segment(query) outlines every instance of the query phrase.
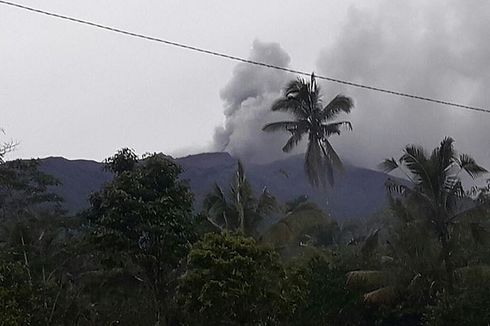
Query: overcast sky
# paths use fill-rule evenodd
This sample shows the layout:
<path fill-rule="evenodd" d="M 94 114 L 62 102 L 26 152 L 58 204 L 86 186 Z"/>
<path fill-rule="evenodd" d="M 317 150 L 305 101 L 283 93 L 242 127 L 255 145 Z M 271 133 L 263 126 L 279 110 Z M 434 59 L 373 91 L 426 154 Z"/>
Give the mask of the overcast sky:
<path fill-rule="evenodd" d="M 277 117 L 265 112 L 286 81 L 295 77 L 274 71 L 268 72 L 222 59 L 112 33 L 0 5 L 0 126 L 6 130 L 6 137 L 20 141 L 20 146 L 9 158 L 58 156 L 101 160 L 125 145 L 140 153 L 157 151 L 175 155 L 222 149 L 224 140 L 228 152 L 260 162 L 281 157 L 279 146 L 285 137 L 265 135 L 255 129 Z M 490 2 L 486 0 L 412 1 L 278 1 L 105 1 L 97 0 L 73 1 L 59 0 L 18 1 L 22 4 L 136 32 L 243 57 L 249 57 L 334 77 L 489 108 L 490 95 Z M 372 167 L 385 156 L 398 156 L 402 146 L 410 142 L 434 146 L 446 135 L 454 136 L 458 148 L 473 155 L 490 167 L 490 115 L 461 110 L 324 83 L 326 101 L 340 91 L 355 98 L 356 108 L 350 117 L 355 130 L 332 141 L 347 161 Z"/>

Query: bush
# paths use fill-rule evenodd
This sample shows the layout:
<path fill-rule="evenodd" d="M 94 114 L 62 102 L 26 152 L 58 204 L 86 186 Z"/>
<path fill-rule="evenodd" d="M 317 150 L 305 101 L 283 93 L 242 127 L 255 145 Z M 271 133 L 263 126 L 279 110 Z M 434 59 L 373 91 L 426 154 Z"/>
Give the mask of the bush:
<path fill-rule="evenodd" d="M 427 317 L 426 325 L 435 326 L 457 325 L 460 326 L 487 326 L 490 321 L 490 284 L 483 282 L 478 286 L 473 286 L 470 288 L 464 288 L 458 289 L 454 294 L 441 294 L 435 305 L 429 307 Z"/>
<path fill-rule="evenodd" d="M 277 324 L 284 318 L 287 306 L 283 293 L 285 273 L 276 253 L 271 248 L 257 245 L 254 239 L 235 234 L 223 233 L 225 234 L 206 234 L 203 239 L 194 245 L 188 256 L 188 270 L 181 280 L 178 292 L 178 298 L 191 323 L 198 325 L 227 325 L 231 324 L 272 325 Z"/>
<path fill-rule="evenodd" d="M 346 271 L 334 261 L 333 257 L 327 257 L 319 254 L 305 261 L 298 261 L 290 268 L 288 288 L 294 292 L 292 301 L 296 303 L 296 308 L 290 322 L 294 325 L 358 325 L 362 318 L 362 312 L 363 308 L 359 293 L 349 290 L 346 286 Z"/>

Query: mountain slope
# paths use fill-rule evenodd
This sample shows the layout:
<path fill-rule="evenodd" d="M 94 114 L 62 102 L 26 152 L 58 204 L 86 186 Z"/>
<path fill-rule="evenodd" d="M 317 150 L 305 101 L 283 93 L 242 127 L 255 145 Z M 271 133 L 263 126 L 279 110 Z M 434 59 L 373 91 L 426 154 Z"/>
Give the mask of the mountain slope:
<path fill-rule="evenodd" d="M 302 156 L 293 156 L 289 158 L 262 165 L 245 165 L 247 176 L 255 190 L 259 191 L 266 187 L 282 202 L 288 201 L 305 194 L 336 219 L 355 218 L 365 217 L 375 213 L 385 207 L 387 202 L 384 184 L 389 175 L 375 171 L 347 165 L 343 174 L 337 175 L 334 187 L 324 190 L 312 188 L 308 183 L 303 170 L 303 161 Z M 88 203 L 87 199 L 90 193 L 101 188 L 103 184 L 111 179 L 111 174 L 102 169 L 102 164 L 93 161 L 79 160 L 72 161 L 56 157 L 41 159 L 41 170 L 58 178 L 64 184 L 53 191 L 65 198 L 65 208 L 73 213 L 87 207 Z M 214 182 L 226 187 L 232 179 L 236 166 L 236 160 L 227 153 L 204 153 L 175 159 L 183 168 L 183 179 L 187 179 L 195 197 L 196 208 L 199 208 L 205 195 L 209 192 Z"/>

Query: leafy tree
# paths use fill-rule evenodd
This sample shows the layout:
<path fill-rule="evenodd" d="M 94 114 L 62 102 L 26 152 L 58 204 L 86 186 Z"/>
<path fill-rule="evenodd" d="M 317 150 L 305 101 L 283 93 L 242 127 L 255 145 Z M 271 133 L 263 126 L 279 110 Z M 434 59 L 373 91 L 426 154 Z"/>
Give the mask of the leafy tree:
<path fill-rule="evenodd" d="M 35 303 L 35 294 L 29 280 L 28 274 L 24 266 L 20 263 L 11 263 L 3 261 L 0 265 L 0 317 L 1 325 L 9 326 L 26 325 L 31 324 Z"/>
<path fill-rule="evenodd" d="M 478 275 L 469 285 L 467 282 L 458 286 L 453 293 L 444 292 L 439 294 L 436 303 L 430 306 L 426 315 L 426 325 L 431 326 L 456 325 L 467 326 L 479 325 L 487 326 L 490 319 L 490 280 L 488 276 L 490 274 L 490 270 L 487 269 L 487 276 Z"/>
<path fill-rule="evenodd" d="M 276 253 L 267 247 L 257 245 L 254 239 L 226 232 L 221 234 L 206 234 L 204 239 L 195 244 L 189 254 L 187 271 L 181 280 L 178 292 L 179 298 L 185 313 L 189 315 L 193 324 L 200 325 L 276 325 L 285 317 L 287 305 L 283 293 L 285 278 L 285 273 Z"/>
<path fill-rule="evenodd" d="M 312 74 L 309 82 L 300 78 L 289 83 L 285 89 L 285 94 L 272 105 L 272 111 L 283 111 L 291 113 L 294 117 L 295 121 L 283 121 L 270 123 L 262 127 L 264 131 L 274 131 L 283 130 L 292 134 L 282 149 L 285 152 L 289 152 L 302 140 L 304 135 L 308 135 L 308 142 L 305 157 L 305 171 L 310 182 L 313 186 L 326 185 L 326 181 L 333 185 L 334 181 L 333 170 L 342 168 L 342 162 L 328 139 L 332 135 L 341 133 L 341 127 L 345 126 L 352 130 L 351 122 L 347 121 L 330 122 L 341 113 L 349 113 L 353 107 L 353 101 L 348 97 L 338 95 L 323 108 L 320 88 L 316 82 L 314 74 Z"/>
<path fill-rule="evenodd" d="M 377 320 L 387 325 L 419 325 L 427 305 L 432 302 L 434 294 L 442 288 L 441 280 L 444 273 L 439 260 L 440 252 L 439 243 L 430 230 L 421 221 L 398 212 L 390 216 L 384 229 L 379 229 L 370 235 L 363 244 L 360 251 L 364 257 L 370 252 L 368 268 L 352 271 L 347 274 L 347 284 L 349 288 L 363 291 L 362 299 L 367 306 L 372 308 Z"/>
<path fill-rule="evenodd" d="M 61 200 L 58 196 L 47 190 L 51 187 L 58 185 L 58 181 L 54 178 L 38 170 L 39 162 L 36 160 L 16 160 L 0 164 L 0 218 L 2 222 L 2 226 L 1 239 L 3 240 L 5 252 L 12 253 L 16 253 L 17 259 L 23 261 L 30 275 L 29 255 L 33 254 L 31 244 L 36 238 L 32 236 L 31 232 L 36 226 L 40 226 L 42 231 L 38 234 L 39 240 L 43 240 L 46 229 L 52 224 L 46 223 L 46 227 L 43 231 L 41 220 L 45 222 L 59 217 L 62 213 L 60 206 Z"/>
<path fill-rule="evenodd" d="M 203 208 L 209 222 L 220 230 L 233 231 L 239 231 L 247 235 L 257 236 L 257 225 L 277 209 L 277 203 L 275 198 L 264 188 L 259 198 L 255 197 L 251 186 L 246 177 L 243 165 L 239 160 L 233 181 L 227 194 L 219 185 L 215 184 L 212 192 L 206 196 L 203 204 Z"/>
<path fill-rule="evenodd" d="M 115 276 L 121 286 L 139 282 L 139 288 L 145 289 L 149 295 L 155 323 L 165 325 L 171 317 L 171 299 L 180 261 L 186 255 L 194 237 L 192 227 L 192 196 L 186 183 L 179 179 L 180 167 L 164 155 L 152 154 L 134 163 L 135 156 L 130 150 L 121 150 L 113 157 L 107 160 L 107 166 L 116 173 L 114 179 L 101 190 L 90 198 L 91 207 L 85 214 L 93 229 L 91 240 L 98 250 L 101 265 L 106 272 Z"/>
<path fill-rule="evenodd" d="M 454 139 L 447 137 L 428 156 L 422 147 L 410 145 L 406 146 L 403 154 L 398 161 L 393 158 L 385 160 L 381 165 L 384 171 L 389 172 L 398 169 L 404 172 L 411 184 L 410 186 L 391 180 L 387 188 L 393 193 L 402 194 L 406 199 L 406 203 L 400 205 L 405 206 L 405 210 L 416 209 L 412 215 L 424 221 L 426 226 L 435 232 L 442 248 L 441 255 L 445 265 L 449 287 L 452 287 L 454 280 L 454 263 L 452 259 L 453 251 L 451 247 L 452 233 L 454 226 L 462 215 L 461 213 L 465 208 L 468 199 L 462 185 L 460 174 L 465 171 L 472 178 L 478 177 L 487 171 L 476 163 L 474 159 L 466 154 L 458 155 L 453 146 Z"/>
<path fill-rule="evenodd" d="M 123 148 L 118 151 L 115 155 L 105 160 L 105 169 L 114 173 L 118 175 L 124 172 L 133 170 L 138 162 L 138 156 L 134 152 L 134 151 L 128 148 Z"/>
<path fill-rule="evenodd" d="M 70 303 L 68 291 L 71 281 L 67 276 L 69 263 L 76 257 L 68 252 L 69 243 L 73 237 L 69 234 L 70 225 L 73 221 L 66 218 L 60 207 L 61 198 L 50 192 L 50 189 L 58 184 L 57 180 L 39 170 L 39 160 L 17 160 L 0 163 L 0 240 L 2 244 L 0 252 L 0 257 L 5 275 L 4 291 L 8 292 L 10 286 L 12 291 L 17 292 L 24 297 L 21 311 L 24 319 L 23 323 L 41 325 L 49 325 L 61 323 L 68 315 L 66 308 Z M 21 278 L 25 280 L 25 287 L 19 287 L 13 280 Z"/>
<path fill-rule="evenodd" d="M 71 243 L 75 238 L 70 232 L 69 226 L 64 224 L 65 216 L 55 216 L 47 215 L 15 223 L 6 223 L 2 225 L 1 237 L 3 244 L 1 255 L 2 262 L 8 266 L 21 265 L 23 270 L 16 270 L 21 273 L 26 280 L 26 285 L 29 289 L 33 298 L 30 310 L 26 311 L 33 324 L 44 325 L 58 324 L 63 320 L 69 320 L 73 317 L 67 309 L 76 299 L 70 291 L 73 286 L 72 266 L 76 257 L 71 250 Z"/>
<path fill-rule="evenodd" d="M 348 284 L 362 289 L 364 293 L 364 301 L 377 307 L 382 320 L 400 323 L 404 320 L 419 324 L 429 305 L 439 307 L 442 302 L 438 297 L 448 298 L 453 296 L 453 292 L 464 286 L 460 278 L 454 276 L 462 268 L 472 270 L 483 264 L 488 263 L 479 252 L 482 245 L 488 235 L 481 217 L 474 213 L 481 214 L 480 205 L 472 200 L 462 186 L 460 176 L 463 171 L 475 178 L 486 171 L 467 155 L 457 155 L 453 148 L 453 139 L 447 138 L 428 156 L 421 147 L 407 146 L 401 160 L 390 159 L 383 163 L 384 170 L 401 169 L 409 180 L 401 182 L 389 181 L 388 188 L 391 194 L 391 207 L 392 215 L 382 230 L 384 243 L 382 247 L 372 247 L 378 252 L 379 262 L 371 265 L 371 269 L 364 269 L 353 271 L 348 274 Z"/>
<path fill-rule="evenodd" d="M 53 187 L 59 185 L 58 180 L 44 173 L 39 170 L 39 160 L 18 160 L 6 162 L 0 164 L 0 218 L 7 219 L 20 219 L 29 218 L 41 212 L 50 212 L 60 213 L 62 199 L 49 190 Z"/>
<path fill-rule="evenodd" d="M 260 236 L 260 241 L 274 246 L 274 248 L 281 250 L 281 254 L 285 256 L 289 256 L 298 252 L 302 247 L 311 246 L 327 246 L 332 244 L 334 239 L 334 233 L 337 228 L 336 223 L 330 218 L 317 206 L 313 203 L 306 201 L 292 207 L 293 203 L 287 204 L 287 213 L 275 223 L 269 226 Z"/>
<path fill-rule="evenodd" d="M 327 255 L 327 252 L 320 252 L 305 260 L 303 259 L 296 259 L 289 269 L 288 288 L 296 297 L 292 299 L 296 304 L 294 312 L 291 317 L 291 325 L 359 325 L 364 318 L 362 303 L 359 297 L 359 293 L 350 289 L 346 285 L 346 269 L 337 252 L 335 256 L 331 255 Z"/>

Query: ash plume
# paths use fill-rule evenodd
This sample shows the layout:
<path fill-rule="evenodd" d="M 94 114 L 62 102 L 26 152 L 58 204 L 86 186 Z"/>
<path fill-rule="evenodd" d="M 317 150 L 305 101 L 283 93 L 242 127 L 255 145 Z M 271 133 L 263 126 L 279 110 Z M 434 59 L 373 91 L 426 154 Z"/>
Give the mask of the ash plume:
<path fill-rule="evenodd" d="M 478 107 L 490 108 L 490 29 L 487 24 L 490 13 L 490 2 L 483 0 L 460 1 L 450 0 L 395 2 L 388 0 L 380 0 L 372 5 L 349 9 L 344 26 L 337 35 L 325 35 L 336 40 L 318 40 L 319 44 L 331 44 L 319 53 L 316 73 L 355 82 Z M 419 144 L 429 149 L 433 148 L 446 136 L 452 136 L 456 141 L 456 148 L 475 157 L 479 163 L 490 169 L 490 115 L 325 82 L 321 85 L 325 103 L 340 93 L 354 98 L 356 107 L 346 119 L 353 123 L 354 130 L 330 139 L 333 145 L 345 161 L 361 166 L 373 168 L 386 157 L 398 156 L 405 144 Z M 225 109 L 225 124 L 216 129 L 211 150 L 226 151 L 245 160 L 261 163 L 285 157 L 281 149 L 287 138 L 286 134 L 261 132 L 262 126 L 268 122 L 292 118 L 286 114 L 270 112 L 269 108 L 287 82 L 296 76 L 287 73 L 241 63 L 237 65 L 229 82 L 220 93 Z M 249 59 L 287 67 L 290 61 L 288 54 L 276 43 L 264 43 L 255 40 Z M 300 145 L 295 150 L 297 154 L 306 149 Z"/>
<path fill-rule="evenodd" d="M 243 160 L 258 163 L 263 163 L 286 156 L 281 150 L 287 138 L 287 134 L 261 132 L 263 125 L 276 119 L 285 118 L 290 118 L 287 114 L 271 112 L 270 108 L 274 100 L 278 98 L 282 89 L 289 80 L 295 77 L 285 72 L 242 63 L 240 63 L 234 69 L 232 78 L 225 87 L 221 90 L 220 95 L 224 103 L 224 109 L 225 121 L 224 126 L 216 128 L 212 147 L 213 151 L 226 151 Z M 290 61 L 289 55 L 276 43 L 266 43 L 256 40 L 253 44 L 249 59 L 288 68 Z"/>
<path fill-rule="evenodd" d="M 361 9 L 351 8 L 343 29 L 332 46 L 323 50 L 317 62 L 319 74 L 331 76 L 360 83 L 377 86 L 479 107 L 490 108 L 490 29 L 487 24 L 490 13 L 490 2 L 481 0 L 463 1 L 400 1 L 381 0 L 378 5 Z M 355 98 L 357 107 L 349 117 L 354 125 L 354 131 L 335 138 L 334 144 L 342 156 L 355 164 L 373 167 L 385 157 L 398 156 L 403 146 L 410 143 L 420 144 L 427 148 L 434 148 L 446 135 L 456 139 L 456 149 L 471 154 L 485 167 L 490 168 L 490 115 L 353 88 L 327 83 L 322 87 L 332 95 L 341 92 Z"/>

